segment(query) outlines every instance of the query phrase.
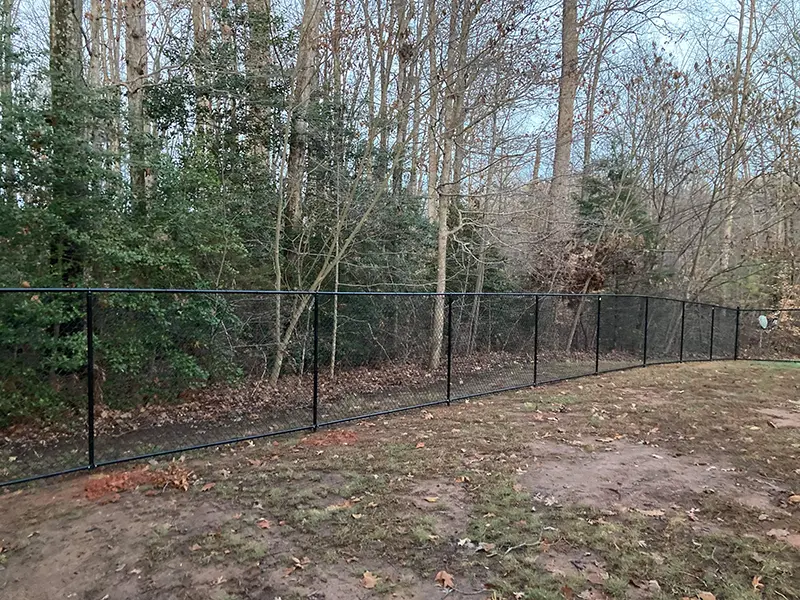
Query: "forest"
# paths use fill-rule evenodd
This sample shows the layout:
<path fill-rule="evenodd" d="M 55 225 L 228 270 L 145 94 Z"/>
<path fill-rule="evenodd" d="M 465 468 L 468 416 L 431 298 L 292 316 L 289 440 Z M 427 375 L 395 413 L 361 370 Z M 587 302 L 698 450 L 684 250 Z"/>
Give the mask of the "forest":
<path fill-rule="evenodd" d="M 732 306 L 800 307 L 800 6 L 792 0 L 719 0 L 701 5 L 683 0 L 3 0 L 0 26 L 0 286 L 443 292 L 534 292 L 653 294 Z M 312 295 L 274 296 L 262 308 L 246 308 L 220 297 L 191 301 L 181 295 L 107 295 L 97 298 L 99 366 L 103 382 L 115 373 L 157 387 L 167 374 L 193 382 L 242 376 L 220 358 L 233 335 L 243 346 L 270 344 L 258 372 L 274 383 L 285 372 L 304 370 Z M 62 406 L 68 377 L 85 371 L 84 298 L 21 293 L 0 296 L 3 373 L 2 422 Z M 357 335 L 336 337 L 344 318 L 338 297 L 326 297 L 322 318 L 332 329 L 326 367 L 333 376 L 337 352 L 357 352 L 361 343 Z M 434 296 L 425 318 L 407 319 L 430 333 L 428 368 L 439 368 L 445 327 L 445 296 Z M 362 301 L 360 320 L 387 328 L 407 311 L 395 302 L 391 311 Z M 476 336 L 479 303 L 472 303 L 469 329 Z M 581 310 L 573 319 L 566 350 L 572 349 Z"/>

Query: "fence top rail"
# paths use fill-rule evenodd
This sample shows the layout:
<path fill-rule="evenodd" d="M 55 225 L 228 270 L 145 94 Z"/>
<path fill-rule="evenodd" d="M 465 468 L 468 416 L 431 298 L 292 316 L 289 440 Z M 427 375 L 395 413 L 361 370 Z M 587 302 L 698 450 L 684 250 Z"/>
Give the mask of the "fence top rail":
<path fill-rule="evenodd" d="M 596 292 L 588 293 L 542 292 L 448 292 L 443 293 L 419 291 L 388 291 L 276 290 L 248 289 L 208 289 L 186 288 L 128 288 L 94 287 L 0 287 L 0 293 L 129 293 L 174 294 L 211 294 L 234 295 L 311 295 L 340 296 L 408 296 L 431 297 L 437 296 L 468 297 L 477 296 L 516 297 L 611 298 L 636 298 L 677 302 L 684 302 L 688 305 L 695 305 L 733 310 L 737 308 L 710 303 L 663 296 L 643 294 L 623 294 Z M 796 310 L 800 309 L 742 309 L 741 310 L 763 311 Z"/>

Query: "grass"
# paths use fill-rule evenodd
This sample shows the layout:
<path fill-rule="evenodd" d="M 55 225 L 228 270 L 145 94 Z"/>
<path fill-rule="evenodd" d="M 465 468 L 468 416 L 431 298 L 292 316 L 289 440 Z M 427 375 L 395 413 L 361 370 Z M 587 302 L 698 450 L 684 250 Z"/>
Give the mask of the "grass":
<path fill-rule="evenodd" d="M 219 512 L 219 520 L 189 532 L 161 521 L 149 528 L 141 556 L 131 542 L 128 562 L 144 561 L 149 572 L 140 597 L 159 598 L 158 582 L 173 568 L 188 576 L 196 570 L 238 571 L 223 584 L 185 583 L 208 591 L 207 597 L 309 597 L 322 588 L 329 598 L 432 597 L 443 592 L 433 581 L 439 570 L 453 574 L 456 589 L 452 596 L 518 600 L 697 598 L 699 592 L 712 592 L 718 600 L 781 600 L 800 598 L 800 551 L 770 532 L 798 533 L 798 508 L 786 500 L 800 489 L 798 429 L 773 427 L 759 410 L 765 407 L 795 410 L 800 373 L 793 364 L 741 363 L 658 366 L 538 388 L 352 425 L 358 441 L 349 445 L 325 444 L 326 431 L 314 435 L 319 445 L 308 445 L 303 436 L 207 452 L 204 458 L 188 461 L 197 478 L 189 492 L 164 492 L 171 510 L 185 516 L 202 504 Z M 667 501 L 654 508 L 598 504 L 529 485 L 525 476 L 552 460 L 569 470 L 571 461 L 607 456 L 614 447 L 640 447 L 693 464 L 724 465 L 732 484 L 720 490 L 674 489 Z M 19 577 L 25 574 L 25 553 L 11 541 L 0 562 Z M 766 491 L 771 505 L 758 510 L 740 502 L 738 495 Z M 123 501 L 145 510 L 152 499 L 140 491 L 123 494 Z M 380 578 L 375 588 L 363 588 L 361 574 L 368 569 Z M 287 574 L 295 557 L 309 562 Z M 65 512 L 51 511 L 54 528 Z M 259 528 L 260 519 L 269 519 L 270 528 Z M 215 482 L 213 489 L 200 491 L 206 482 Z"/>

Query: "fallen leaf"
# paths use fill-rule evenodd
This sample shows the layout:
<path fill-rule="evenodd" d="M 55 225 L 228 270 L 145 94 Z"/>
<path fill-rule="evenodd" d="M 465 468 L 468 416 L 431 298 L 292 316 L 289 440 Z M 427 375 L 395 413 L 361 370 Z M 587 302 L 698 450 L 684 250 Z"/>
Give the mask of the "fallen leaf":
<path fill-rule="evenodd" d="M 201 491 L 204 492 L 208 491 L 214 488 L 216 484 L 215 482 L 209 482 L 202 486 Z"/>
<path fill-rule="evenodd" d="M 560 588 L 560 590 L 565 599 L 566 600 L 573 600 L 574 596 L 574 592 L 571 587 L 567 586 L 569 585 L 565 585 Z"/>
<path fill-rule="evenodd" d="M 460 476 L 456 478 L 456 482 L 461 483 L 469 483 L 470 481 L 469 477 L 465 476 Z"/>
<path fill-rule="evenodd" d="M 363 515 L 362 514 L 354 513 L 350 516 L 354 519 L 357 520 L 361 519 Z"/>
<path fill-rule="evenodd" d="M 751 583 L 755 591 L 757 592 L 764 588 L 764 584 L 762 583 L 761 582 L 761 576 L 754 576 Z"/>
<path fill-rule="evenodd" d="M 800 504 L 800 494 L 794 494 L 796 495 L 792 495 L 788 498 L 788 502 L 791 504 Z"/>
<path fill-rule="evenodd" d="M 269 529 L 271 526 L 271 522 L 268 520 L 264 518 L 257 520 L 257 526 L 262 529 Z"/>
<path fill-rule="evenodd" d="M 373 589 L 377 585 L 378 579 L 376 576 L 369 571 L 365 571 L 362 576 L 362 584 L 364 588 L 369 589 Z"/>
<path fill-rule="evenodd" d="M 418 449 L 426 447 L 425 446 L 424 442 L 420 442 L 416 444 L 416 448 Z"/>
<path fill-rule="evenodd" d="M 492 543 L 480 542 L 476 550 L 476 552 L 482 551 L 487 552 L 487 553 L 493 551 L 496 546 L 496 545 Z"/>
<path fill-rule="evenodd" d="M 710 592 L 705 591 L 701 592 L 698 592 L 697 597 L 701 600 L 716 600 L 716 596 L 712 593 Z"/>
<path fill-rule="evenodd" d="M 141 574 L 142 570 L 137 568 L 130 570 L 129 573 L 129 574 L 133 575 L 137 575 Z"/>
<path fill-rule="evenodd" d="M 284 572 L 284 577 L 291 575 L 294 571 L 303 569 L 312 562 L 306 557 L 299 559 L 293 556 L 290 558 L 293 562 L 292 566 L 288 567 Z"/>
<path fill-rule="evenodd" d="M 201 547 L 199 544 L 195 544 L 191 546 L 190 549 L 191 552 L 195 552 L 201 549 Z"/>
<path fill-rule="evenodd" d="M 454 581 L 452 575 L 443 570 L 436 573 L 435 582 L 445 588 L 454 589 Z"/>
<path fill-rule="evenodd" d="M 424 500 L 430 503 L 434 503 L 438 501 L 439 497 L 435 496 L 427 496 L 429 497 L 425 497 Z"/>

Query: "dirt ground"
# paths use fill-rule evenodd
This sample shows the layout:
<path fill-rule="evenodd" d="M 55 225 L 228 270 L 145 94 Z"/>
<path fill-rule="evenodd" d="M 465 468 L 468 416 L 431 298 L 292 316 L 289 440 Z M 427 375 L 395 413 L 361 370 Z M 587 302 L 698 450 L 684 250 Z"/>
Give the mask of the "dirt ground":
<path fill-rule="evenodd" d="M 403 598 L 585 600 L 623 599 L 784 600 L 800 598 L 800 365 L 738 362 L 663 366 L 593 377 L 325 430 L 317 433 L 226 447 L 150 463 L 61 478 L 0 493 L 0 598 L 17 599 L 327 599 Z"/>

